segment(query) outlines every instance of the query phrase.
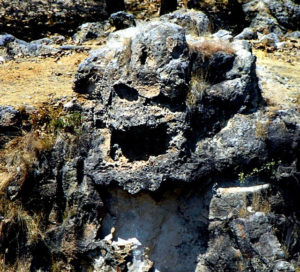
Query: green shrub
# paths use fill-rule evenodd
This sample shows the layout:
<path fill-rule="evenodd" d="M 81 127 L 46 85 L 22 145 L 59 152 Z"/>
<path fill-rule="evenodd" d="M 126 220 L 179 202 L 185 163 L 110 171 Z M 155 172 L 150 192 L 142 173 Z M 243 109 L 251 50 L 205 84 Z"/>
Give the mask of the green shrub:
<path fill-rule="evenodd" d="M 238 180 L 242 183 L 244 183 L 247 179 L 252 177 L 257 176 L 264 173 L 264 174 L 268 174 L 270 176 L 274 176 L 276 173 L 276 169 L 275 169 L 281 162 L 280 160 L 278 161 L 273 160 L 264 164 L 259 168 L 253 168 L 250 172 L 246 173 L 244 172 L 240 172 L 238 175 Z"/>
<path fill-rule="evenodd" d="M 75 132 L 80 128 L 82 124 L 83 118 L 79 112 L 74 112 L 67 115 L 59 117 L 60 118 L 51 121 L 51 125 L 54 129 L 55 133 L 56 132 L 59 130 L 63 130 L 66 132 Z"/>

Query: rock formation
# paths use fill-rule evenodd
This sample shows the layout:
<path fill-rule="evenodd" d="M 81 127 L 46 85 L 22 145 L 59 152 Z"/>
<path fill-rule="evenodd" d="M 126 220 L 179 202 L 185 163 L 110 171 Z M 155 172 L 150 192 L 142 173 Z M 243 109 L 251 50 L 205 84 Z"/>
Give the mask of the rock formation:
<path fill-rule="evenodd" d="M 71 32 L 78 26 L 85 22 L 92 22 L 107 19 L 109 14 L 124 9 L 124 2 L 122 6 L 123 1 L 87 0 L 81 0 L 77 1 L 69 0 L 68 1 L 48 0 L 37 1 L 37 0 L 26 1 L 14 0 L 4 0 L 0 2 L 0 32 L 6 32 L 15 35 L 19 38 L 24 38 L 31 39 L 40 37 L 49 31 L 53 33 L 57 32 L 61 34 Z"/>

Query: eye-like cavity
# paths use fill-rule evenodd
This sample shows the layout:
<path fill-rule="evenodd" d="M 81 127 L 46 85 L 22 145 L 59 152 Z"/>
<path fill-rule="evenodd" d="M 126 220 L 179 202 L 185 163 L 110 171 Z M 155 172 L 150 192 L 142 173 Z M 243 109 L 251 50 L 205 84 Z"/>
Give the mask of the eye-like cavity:
<path fill-rule="evenodd" d="M 125 99 L 129 101 L 134 101 L 138 100 L 138 97 L 139 95 L 137 90 L 128 86 L 124 84 L 118 84 L 114 86 L 114 90 L 121 99 Z"/>
<path fill-rule="evenodd" d="M 145 65 L 148 55 L 146 50 L 144 47 L 142 50 L 142 53 L 140 57 L 140 61 L 142 65 Z"/>
<path fill-rule="evenodd" d="M 122 155 L 126 157 L 130 161 L 148 160 L 150 156 L 157 156 L 163 154 L 167 151 L 169 142 L 169 138 L 167 134 L 167 129 L 165 125 L 161 125 L 155 128 L 143 126 L 130 128 L 129 130 L 125 131 L 113 130 L 111 137 L 111 157 L 116 158 L 116 152 L 122 152 Z"/>

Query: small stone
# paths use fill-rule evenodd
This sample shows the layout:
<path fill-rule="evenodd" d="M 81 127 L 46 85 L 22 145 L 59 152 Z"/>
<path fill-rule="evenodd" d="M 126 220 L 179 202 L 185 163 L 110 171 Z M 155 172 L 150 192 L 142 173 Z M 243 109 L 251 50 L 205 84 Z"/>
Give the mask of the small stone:
<path fill-rule="evenodd" d="M 246 28 L 245 28 L 242 32 L 233 38 L 236 40 L 249 40 L 256 39 L 257 37 L 256 31 L 252 28 L 248 28 L 250 27 Z"/>
<path fill-rule="evenodd" d="M 220 29 L 222 30 L 220 30 L 212 35 L 212 37 L 227 41 L 232 41 L 233 37 L 231 32 L 226 30 Z"/>

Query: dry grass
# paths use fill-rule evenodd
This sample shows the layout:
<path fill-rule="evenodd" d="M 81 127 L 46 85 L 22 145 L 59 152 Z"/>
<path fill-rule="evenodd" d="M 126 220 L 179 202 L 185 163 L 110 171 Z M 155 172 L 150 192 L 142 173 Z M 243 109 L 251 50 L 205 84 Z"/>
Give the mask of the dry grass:
<path fill-rule="evenodd" d="M 188 44 L 189 48 L 190 54 L 194 54 L 195 53 L 201 58 L 203 62 L 212 57 L 219 52 L 223 52 L 231 55 L 235 53 L 234 49 L 231 47 L 230 43 L 221 40 L 204 38 L 202 41 L 195 43 Z M 197 101 L 202 98 L 205 93 L 206 89 L 211 85 L 209 78 L 210 74 L 208 67 L 207 69 L 200 69 L 193 73 L 192 72 L 190 83 L 190 89 L 187 95 L 186 101 L 188 106 L 192 108 L 196 105 Z"/>
<path fill-rule="evenodd" d="M 54 142 L 54 138 L 52 134 L 45 134 L 41 131 L 36 131 L 14 139 L 7 144 L 4 149 L 0 150 L 0 215 L 4 217 L 4 220 L 0 222 L 0 237 L 5 237 L 5 233 L 2 231 L 6 229 L 6 224 L 17 224 L 20 235 L 27 235 L 28 243 L 33 244 L 37 241 L 44 238 L 43 232 L 41 231 L 43 219 L 41 220 L 42 215 L 26 211 L 23 207 L 22 203 L 18 200 L 11 201 L 7 195 L 7 188 L 12 181 L 14 185 L 22 187 L 28 176 L 33 170 L 34 165 L 38 160 L 38 156 L 40 152 L 44 151 L 52 146 Z M 29 271 L 28 263 L 24 260 L 18 257 L 14 265 L 12 266 L 7 266 L 4 259 L 6 255 L 2 255 L 0 258 L 0 271 L 16 271 L 21 272 Z M 19 250 L 17 249 L 10 248 L 10 250 Z"/>
<path fill-rule="evenodd" d="M 18 137 L 8 143 L 5 149 L 1 150 L 0 157 L 0 192 L 5 191 L 10 182 L 14 180 L 16 182 L 21 186 L 26 179 L 32 168 L 37 159 L 39 152 L 43 151 L 49 148 L 54 140 L 51 136 L 46 135 L 41 137 L 38 133 L 29 133 L 22 137 Z"/>
<path fill-rule="evenodd" d="M 253 210 L 261 212 L 268 213 L 271 211 L 271 205 L 268 201 L 266 197 L 263 196 L 262 192 L 255 192 L 257 193 L 253 193 L 252 200 L 252 204 Z"/>
<path fill-rule="evenodd" d="M 256 133 L 256 137 L 262 139 L 266 139 L 268 135 L 268 123 L 266 122 L 260 121 L 256 121 L 255 123 Z"/>
<path fill-rule="evenodd" d="M 191 108 L 194 108 L 199 100 L 203 99 L 202 98 L 205 94 L 206 90 L 210 85 L 210 84 L 207 80 L 207 74 L 206 74 L 202 71 L 198 71 L 198 72 L 192 75 L 190 82 L 190 86 L 189 90 L 187 94 L 186 101 L 187 105 Z"/>
<path fill-rule="evenodd" d="M 229 2 L 229 0 L 202 0 L 202 4 L 209 5 L 227 5 Z"/>
<path fill-rule="evenodd" d="M 13 202 L 7 199 L 3 193 L 0 193 L 0 213 L 5 219 L 0 222 L 0 237 L 5 237 L 6 234 L 5 231 L 10 224 L 18 224 L 18 229 L 15 235 L 17 236 L 26 234 L 29 243 L 33 244 L 39 239 L 44 237 L 39 225 L 41 221 L 38 215 L 33 216 L 28 214 L 28 212 L 24 210 L 21 204 L 17 201 Z M 15 271 L 18 272 L 24 272 L 30 270 L 30 263 L 20 258 L 17 259 L 14 265 L 10 266 L 5 263 L 5 255 L 0 255 L 0 272 L 4 271 L 11 272 Z M 19 255 L 18 248 L 10 249 L 11 250 L 16 250 Z"/>
<path fill-rule="evenodd" d="M 28 118 L 33 128 L 32 132 L 26 133 L 25 135 L 16 137 L 5 145 L 4 148 L 0 150 L 0 193 L 6 190 L 9 183 L 13 180 L 21 185 L 25 181 L 27 176 L 31 172 L 34 165 L 37 161 L 37 158 L 40 153 L 51 149 L 55 141 L 55 129 L 52 124 L 53 120 L 57 120 L 61 115 L 62 111 L 62 107 L 53 107 L 49 105 L 45 106 L 41 106 Z"/>
<path fill-rule="evenodd" d="M 77 68 L 83 59 L 87 57 L 87 53 L 75 53 L 71 55 L 64 56 L 58 60 L 51 58 L 42 59 L 38 58 L 21 59 L 16 61 L 10 61 L 0 65 L 0 105 L 9 105 L 18 107 L 24 105 L 36 105 L 54 98 L 67 97 L 71 97 L 75 96 L 72 87 L 74 76 L 77 71 Z"/>
<path fill-rule="evenodd" d="M 215 54 L 219 52 L 223 52 L 231 55 L 235 53 L 234 49 L 231 47 L 230 43 L 221 40 L 215 39 L 205 39 L 202 41 L 197 43 L 191 44 L 189 44 L 189 49 L 191 53 L 199 53 L 206 57 L 210 58 L 211 57 Z"/>
<path fill-rule="evenodd" d="M 30 271 L 30 267 L 31 265 L 28 261 L 27 263 L 20 260 L 13 266 L 11 267 L 6 265 L 3 259 L 0 256 L 0 272 L 26 272 Z"/>

